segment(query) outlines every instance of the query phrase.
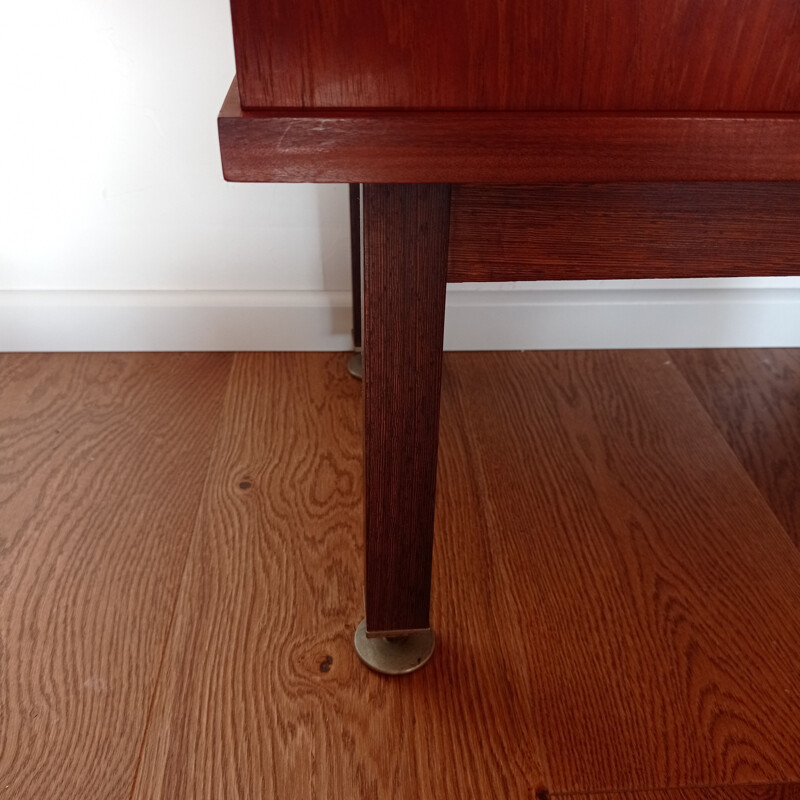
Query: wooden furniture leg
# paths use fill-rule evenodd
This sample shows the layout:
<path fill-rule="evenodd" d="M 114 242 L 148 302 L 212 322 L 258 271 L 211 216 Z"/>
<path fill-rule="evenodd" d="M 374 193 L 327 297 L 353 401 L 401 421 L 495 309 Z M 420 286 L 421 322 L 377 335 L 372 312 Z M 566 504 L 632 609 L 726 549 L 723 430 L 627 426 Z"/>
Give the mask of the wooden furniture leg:
<path fill-rule="evenodd" d="M 352 330 L 354 351 L 348 361 L 348 370 L 353 377 L 361 379 L 363 374 L 362 350 L 362 294 L 361 290 L 362 272 L 361 239 L 361 201 L 360 197 L 361 187 L 358 183 L 349 184 L 349 204 L 351 247 L 351 276 L 353 317 L 353 326 Z"/>
<path fill-rule="evenodd" d="M 384 672 L 405 672 L 422 665 L 434 648 L 429 618 L 434 509 L 449 225 L 450 186 L 439 184 L 365 184 L 363 194 L 364 246 L 364 367 L 365 442 L 366 618 L 356 635 L 356 649 L 369 666 Z"/>

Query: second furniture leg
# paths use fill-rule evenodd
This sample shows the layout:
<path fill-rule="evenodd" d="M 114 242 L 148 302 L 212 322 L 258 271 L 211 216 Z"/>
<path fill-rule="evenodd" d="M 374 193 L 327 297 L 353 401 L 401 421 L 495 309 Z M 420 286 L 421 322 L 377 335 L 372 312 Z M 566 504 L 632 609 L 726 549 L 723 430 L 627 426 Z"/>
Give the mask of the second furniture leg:
<path fill-rule="evenodd" d="M 352 330 L 354 351 L 350 356 L 348 362 L 348 370 L 352 376 L 361 379 L 363 374 L 362 347 L 362 294 L 361 290 L 362 272 L 361 241 L 361 184 L 349 184 L 349 204 L 351 247 L 351 277 L 353 312 L 352 316 L 353 322 Z"/>
<path fill-rule="evenodd" d="M 364 342 L 366 590 L 366 624 L 362 628 L 362 642 L 377 637 L 389 638 L 389 644 L 417 642 L 421 630 L 432 648 L 429 615 L 442 356 L 448 246 L 450 185 L 378 185 L 364 185 Z"/>

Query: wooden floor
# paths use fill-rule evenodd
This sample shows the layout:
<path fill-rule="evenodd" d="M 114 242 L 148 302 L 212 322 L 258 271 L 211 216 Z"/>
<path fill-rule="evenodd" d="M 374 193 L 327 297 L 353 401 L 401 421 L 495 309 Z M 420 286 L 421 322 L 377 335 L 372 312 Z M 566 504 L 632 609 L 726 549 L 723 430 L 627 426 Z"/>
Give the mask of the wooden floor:
<path fill-rule="evenodd" d="M 362 614 L 360 384 L 347 376 L 342 354 L 0 355 L 0 799 L 358 798 L 536 798 L 600 795 L 617 800 L 800 800 L 800 351 L 639 352 L 451 354 L 445 358 L 433 602 L 438 649 L 430 665 L 406 679 L 381 678 L 362 667 L 352 648 L 352 633 Z"/>

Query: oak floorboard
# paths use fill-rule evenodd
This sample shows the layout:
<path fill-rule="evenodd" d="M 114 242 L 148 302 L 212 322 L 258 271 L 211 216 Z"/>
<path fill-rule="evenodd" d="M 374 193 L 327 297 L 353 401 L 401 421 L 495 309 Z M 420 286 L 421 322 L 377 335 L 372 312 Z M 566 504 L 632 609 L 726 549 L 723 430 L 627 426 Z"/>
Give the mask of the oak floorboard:
<path fill-rule="evenodd" d="M 672 350 L 669 354 L 756 484 L 795 543 L 800 548 L 800 349 L 738 349 L 734 350 Z"/>
<path fill-rule="evenodd" d="M 543 742 L 552 793 L 578 793 L 798 780 L 800 764 L 800 554 L 665 352 L 615 352 L 607 353 L 456 354 L 448 360 L 465 408 L 473 461 L 478 464 L 480 496 L 496 565 L 526 589 L 527 602 L 517 607 L 519 662 L 533 684 L 533 706 L 518 713 L 530 715 Z M 493 587 L 474 587 L 478 595 Z"/>
<path fill-rule="evenodd" d="M 798 800 L 800 796 L 800 783 L 780 783 L 776 784 L 746 784 L 705 787 L 684 787 L 671 789 L 634 792 L 613 792 L 594 794 L 574 794 L 552 795 L 558 798 L 569 798 L 573 800 Z"/>
<path fill-rule="evenodd" d="M 424 670 L 402 679 L 389 679 L 370 672 L 357 660 L 351 638 L 363 611 L 361 386 L 346 375 L 342 355 L 250 354 L 237 357 L 225 408 L 225 423 L 193 542 L 134 794 L 135 798 L 350 798 L 529 797 L 547 782 L 535 732 L 525 711 L 532 701 L 526 665 L 517 661 L 513 641 L 496 648 L 491 617 L 507 604 L 503 596 L 486 605 L 479 587 L 492 582 L 483 528 L 470 525 L 470 510 L 478 513 L 479 498 L 470 491 L 459 493 L 464 438 L 450 404 L 442 419 L 442 492 L 438 515 L 442 525 L 463 525 L 461 536 L 440 535 L 434 565 L 442 617 L 465 605 L 458 627 L 442 627 L 436 656 Z M 511 614 L 505 613 L 507 629 L 513 627 Z"/>
<path fill-rule="evenodd" d="M 361 667 L 352 649 L 352 631 L 362 612 L 360 385 L 346 377 L 341 356 L 239 355 L 226 401 L 223 427 L 190 553 L 133 796 L 140 798 L 315 797 L 535 797 L 663 790 L 682 793 L 681 800 L 702 800 L 705 787 L 717 785 L 709 800 L 746 797 L 743 784 L 795 782 L 800 762 L 800 555 L 666 353 L 449 354 L 445 360 L 434 561 L 433 623 L 439 637 L 437 653 L 425 669 L 402 680 L 380 678 Z"/>
<path fill-rule="evenodd" d="M 122 800 L 129 797 L 214 436 L 231 361 L 227 355 L 37 354 L 0 356 L 0 798 L 31 799 Z"/>
<path fill-rule="evenodd" d="M 114 798 L 138 798 L 315 797 L 568 797 L 655 800 L 798 800 L 799 554 L 667 353 L 605 353 L 449 354 L 445 357 L 434 562 L 433 623 L 439 639 L 433 661 L 417 675 L 395 681 L 371 674 L 356 659 L 350 637 L 363 609 L 360 385 L 346 376 L 342 355 L 240 355 L 223 404 L 231 356 L 0 356 L 0 798 Z M 792 414 L 793 379 L 782 354 L 755 369 L 744 355 L 726 364 L 725 382 L 744 391 L 753 380 L 764 390 L 728 423 L 742 420 L 749 447 L 773 452 L 772 436 L 758 434 L 781 412 Z M 793 462 L 787 461 L 773 491 L 792 489 Z"/>

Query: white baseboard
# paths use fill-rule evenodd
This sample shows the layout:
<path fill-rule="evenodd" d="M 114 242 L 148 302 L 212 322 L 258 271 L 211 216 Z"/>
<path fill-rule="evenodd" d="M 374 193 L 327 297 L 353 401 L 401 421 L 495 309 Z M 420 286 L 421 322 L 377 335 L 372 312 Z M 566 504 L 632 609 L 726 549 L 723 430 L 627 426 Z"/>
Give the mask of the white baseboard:
<path fill-rule="evenodd" d="M 81 292 L 7 292 L 0 292 L 0 351 L 192 351 L 263 350 L 284 351 L 347 350 L 352 348 L 350 292 L 221 291 Z"/>
<path fill-rule="evenodd" d="M 665 282 L 652 282 L 641 288 L 613 288 L 613 283 L 587 288 L 540 288 L 511 291 L 452 291 L 448 299 L 445 348 L 453 350 L 690 348 L 763 347 L 800 347 L 800 284 L 780 287 L 736 285 L 734 281 L 712 288 L 708 281 L 696 282 L 683 281 L 679 288 L 666 288 Z"/>
<path fill-rule="evenodd" d="M 800 286 L 697 286 L 625 288 L 575 288 L 571 283 L 562 288 L 468 289 L 451 286 L 448 296 L 445 347 L 451 350 L 509 349 L 572 349 L 694 347 L 800 347 Z M 0 291 L 0 351 L 167 351 L 248 350 L 345 351 L 351 347 L 350 292 L 282 291 L 230 292 L 150 292 Z"/>

